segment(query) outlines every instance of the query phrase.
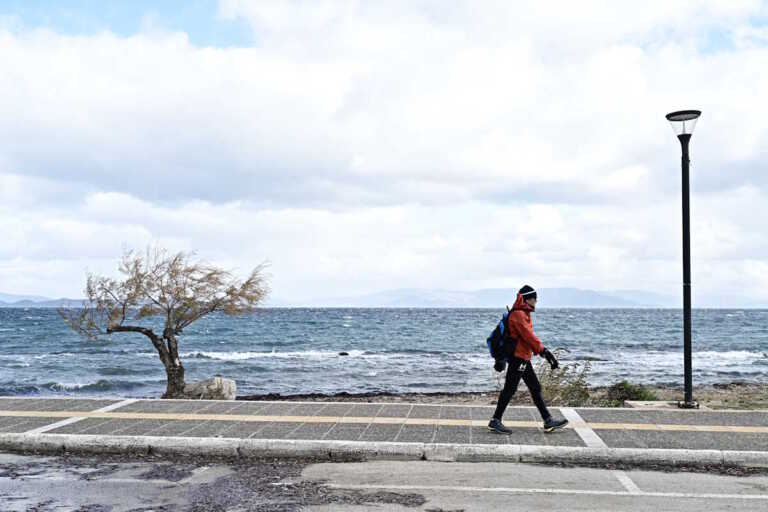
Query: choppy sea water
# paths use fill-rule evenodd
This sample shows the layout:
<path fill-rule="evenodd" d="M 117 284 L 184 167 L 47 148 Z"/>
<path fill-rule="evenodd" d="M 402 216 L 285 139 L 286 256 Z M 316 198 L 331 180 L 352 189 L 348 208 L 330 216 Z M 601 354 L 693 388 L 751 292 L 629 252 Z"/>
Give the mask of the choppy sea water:
<path fill-rule="evenodd" d="M 486 391 L 496 386 L 484 340 L 503 311 L 488 309 L 338 309 L 265 309 L 243 317 L 210 316 L 189 327 L 180 339 L 180 351 L 188 382 L 220 375 L 237 380 L 238 394 L 275 393 L 319 393 L 385 391 L 395 392 Z M 70 330 L 53 309 L 0 309 L 0 395 L 160 396 L 165 388 L 165 372 L 148 339 L 136 334 L 117 334 L 104 341 L 87 341 Z M 612 384 L 624 378 L 638 383 L 683 384 L 682 310 L 660 309 L 542 309 L 534 314 L 534 330 L 548 347 L 564 349 L 564 362 L 591 362 L 590 385 Z M 768 310 L 693 310 L 693 383 L 768 382 Z"/>

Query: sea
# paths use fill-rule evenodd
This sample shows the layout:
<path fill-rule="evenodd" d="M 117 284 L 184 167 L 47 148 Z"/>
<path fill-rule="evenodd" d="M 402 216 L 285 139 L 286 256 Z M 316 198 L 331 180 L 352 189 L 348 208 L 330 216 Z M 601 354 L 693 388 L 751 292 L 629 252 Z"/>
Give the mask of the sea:
<path fill-rule="evenodd" d="M 485 341 L 504 311 L 496 309 L 410 309 L 280 308 L 262 310 L 243 316 L 211 315 L 188 327 L 180 337 L 180 351 L 188 382 L 218 375 L 236 380 L 239 395 L 276 393 L 281 394 L 391 392 L 441 392 L 490 391 L 499 385 Z M 160 397 L 166 385 L 164 368 L 148 339 L 138 334 L 117 334 L 95 341 L 82 338 L 65 324 L 55 309 L 0 308 L 0 395 Z M 625 379 L 638 384 L 683 385 L 683 314 L 678 309 L 541 309 L 533 314 L 534 330 L 548 348 L 557 350 L 563 363 L 579 368 L 588 363 L 587 381 L 590 386 L 609 385 Z M 768 383 L 768 310 L 694 309 L 693 314 L 693 385 L 740 382 Z"/>

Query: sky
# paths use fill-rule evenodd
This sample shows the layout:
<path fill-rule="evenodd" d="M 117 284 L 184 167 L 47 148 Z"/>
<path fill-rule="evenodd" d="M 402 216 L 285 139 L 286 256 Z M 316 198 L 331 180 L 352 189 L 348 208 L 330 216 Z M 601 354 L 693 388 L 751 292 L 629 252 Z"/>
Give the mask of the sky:
<path fill-rule="evenodd" d="M 0 0 L 0 292 L 53 297 L 82 297 L 86 272 L 114 275 L 122 250 L 158 244 L 174 251 L 195 251 L 200 258 L 244 274 L 267 261 L 272 303 L 300 305 L 321 297 L 345 297 L 401 288 L 465 290 L 514 287 L 575 287 L 596 290 L 635 289 L 671 295 L 682 293 L 680 145 L 663 115 L 682 108 L 703 110 L 691 143 L 692 271 L 694 306 L 768 305 L 768 129 L 768 2 L 750 1 L 411 1 L 85 1 Z"/>

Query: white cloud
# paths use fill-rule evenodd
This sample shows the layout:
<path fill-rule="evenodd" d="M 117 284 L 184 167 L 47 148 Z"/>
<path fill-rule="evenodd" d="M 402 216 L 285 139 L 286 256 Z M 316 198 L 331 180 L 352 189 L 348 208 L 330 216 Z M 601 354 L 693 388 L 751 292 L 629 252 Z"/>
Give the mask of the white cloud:
<path fill-rule="evenodd" d="M 637 288 L 676 293 L 680 279 L 679 216 L 677 204 L 656 204 L 642 207 L 600 206 L 462 204 L 453 206 L 408 205 L 331 211 L 305 208 L 264 210 L 245 203 L 215 204 L 197 201 L 167 208 L 123 194 L 95 193 L 76 208 L 58 212 L 54 221 L 51 212 L 28 213 L 18 220 L 21 249 L 18 254 L 7 254 L 5 264 L 0 267 L 0 280 L 5 286 L 44 281 L 41 276 L 54 275 L 48 286 L 59 295 L 74 295 L 80 290 L 86 269 L 113 274 L 121 246 L 140 247 L 155 240 L 174 250 L 198 250 L 201 257 L 244 273 L 268 258 L 276 299 L 283 300 L 342 295 L 403 286 L 468 289 L 492 286 L 514 286 L 525 280 L 548 286 L 576 286 L 590 288 Z M 768 242 L 751 226 L 741 226 L 737 211 L 716 216 L 700 213 L 701 222 L 694 225 L 694 271 L 696 291 L 746 289 L 762 298 L 756 279 Z M 725 200 L 754 200 L 754 189 Z M 703 209 L 711 199 L 702 197 L 697 203 Z M 36 264 L 44 270 L 31 277 Z"/>
<path fill-rule="evenodd" d="M 0 229 L 0 290 L 4 292 L 78 294 L 85 265 L 110 266 L 124 244 L 139 246 L 156 239 L 175 249 L 196 250 L 209 259 L 246 270 L 266 258 L 272 262 L 273 288 L 277 297 L 301 299 L 405 287 L 466 288 L 515 285 L 525 278 L 550 286 L 676 290 L 680 280 L 679 148 L 662 115 L 675 108 L 700 108 L 705 111 L 693 140 L 694 271 L 699 289 L 746 289 L 760 298 L 767 243 L 757 219 L 768 192 L 766 163 L 768 105 L 760 97 L 768 87 L 764 30 L 750 21 L 768 12 L 761 2 L 539 2 L 535 3 L 477 2 L 245 2 L 221 1 L 219 16 L 245 18 L 253 25 L 255 48 L 199 48 L 182 33 L 147 31 L 128 38 L 108 33 L 76 38 L 42 30 L 0 29 Z M 711 45 L 714 33 L 725 39 L 721 47 Z"/>

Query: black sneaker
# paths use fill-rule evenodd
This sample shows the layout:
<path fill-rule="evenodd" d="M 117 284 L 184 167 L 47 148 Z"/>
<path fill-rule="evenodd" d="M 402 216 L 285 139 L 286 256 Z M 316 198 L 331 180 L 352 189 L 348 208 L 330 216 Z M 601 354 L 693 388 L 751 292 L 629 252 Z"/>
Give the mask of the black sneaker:
<path fill-rule="evenodd" d="M 544 422 L 544 431 L 548 433 L 555 431 L 564 427 L 568 424 L 568 420 L 565 419 L 561 420 L 555 420 L 551 417 Z"/>
<path fill-rule="evenodd" d="M 488 427 L 489 431 L 500 434 L 507 435 L 512 435 L 513 431 L 504 426 L 501 420 L 494 418 L 489 422 Z"/>

